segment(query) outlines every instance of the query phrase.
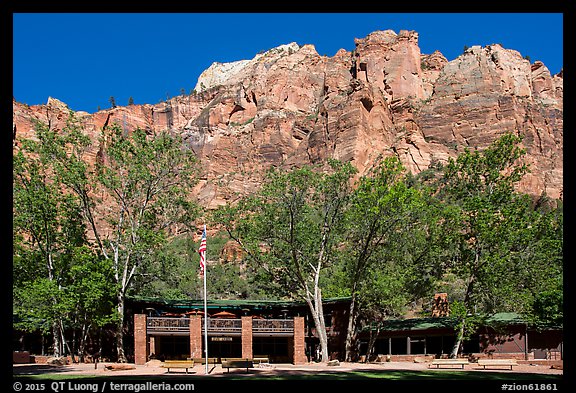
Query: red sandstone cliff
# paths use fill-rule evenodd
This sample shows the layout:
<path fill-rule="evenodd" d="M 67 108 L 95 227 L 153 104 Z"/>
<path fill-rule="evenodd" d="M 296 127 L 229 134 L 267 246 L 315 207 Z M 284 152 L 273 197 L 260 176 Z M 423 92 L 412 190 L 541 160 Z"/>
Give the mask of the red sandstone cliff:
<path fill-rule="evenodd" d="M 544 191 L 553 198 L 563 197 L 563 73 L 553 76 L 539 60 L 532 64 L 519 53 L 496 44 L 484 47 L 473 46 L 450 63 L 439 51 L 426 55 L 420 53 L 416 31 L 376 31 L 362 39 L 355 39 L 356 47 L 351 53 L 342 49 L 333 57 L 320 56 L 313 46 L 291 44 L 272 49 L 249 60 L 223 64 L 215 63 L 200 76 L 194 94 L 176 97 L 159 104 L 133 105 L 100 111 L 96 113 L 76 112 L 87 133 L 96 140 L 104 125 L 116 122 L 129 131 L 139 127 L 151 134 L 167 129 L 181 133 L 203 162 L 203 178 L 194 191 L 206 206 L 214 207 L 255 190 L 261 182 L 262 169 L 270 166 L 295 165 L 318 162 L 328 157 L 350 161 L 363 173 L 379 154 L 398 156 L 410 171 L 417 172 L 427 168 L 430 162 L 454 157 L 466 147 L 483 148 L 505 132 L 515 132 L 523 136 L 531 171 L 520 184 L 521 191 L 538 195 Z M 34 137 L 32 119 L 50 123 L 51 127 L 62 128 L 68 115 L 66 104 L 50 98 L 46 105 L 29 106 L 13 101 L 14 144 L 20 139 Z"/>

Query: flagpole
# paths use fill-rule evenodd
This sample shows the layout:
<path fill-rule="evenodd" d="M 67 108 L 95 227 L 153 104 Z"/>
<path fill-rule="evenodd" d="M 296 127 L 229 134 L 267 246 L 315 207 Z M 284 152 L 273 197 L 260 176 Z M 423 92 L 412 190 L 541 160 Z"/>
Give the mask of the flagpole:
<path fill-rule="evenodd" d="M 204 295 L 204 336 L 205 358 L 205 370 L 206 376 L 208 373 L 208 329 L 207 298 L 207 288 L 206 284 L 207 268 L 207 259 L 205 256 L 204 261 L 203 277 Z M 204 223 L 204 233 L 206 233 L 206 226 Z M 207 251 L 206 249 L 205 254 L 206 256 Z"/>

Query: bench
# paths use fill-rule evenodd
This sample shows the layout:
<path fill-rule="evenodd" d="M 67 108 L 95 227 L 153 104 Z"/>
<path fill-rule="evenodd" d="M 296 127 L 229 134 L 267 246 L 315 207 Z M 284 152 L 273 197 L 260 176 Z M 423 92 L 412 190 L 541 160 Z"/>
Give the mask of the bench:
<path fill-rule="evenodd" d="M 230 359 L 223 358 L 221 363 L 222 367 L 227 369 L 227 372 L 229 372 L 230 368 L 246 368 L 246 372 L 248 372 L 250 368 L 254 367 L 253 362 L 254 361 L 250 359 L 246 359 L 228 358 Z"/>
<path fill-rule="evenodd" d="M 269 363 L 269 357 L 266 355 L 255 355 L 252 360 L 253 360 L 253 362 L 258 364 L 265 363 Z"/>
<path fill-rule="evenodd" d="M 162 367 L 167 368 L 167 372 L 170 373 L 170 369 L 185 369 L 186 373 L 187 375 L 188 373 L 188 369 L 189 369 L 193 368 L 194 364 L 194 360 L 185 360 L 187 361 L 179 360 L 167 360 L 162 363 Z"/>
<path fill-rule="evenodd" d="M 487 365 L 488 366 L 509 366 L 511 371 L 513 367 L 518 365 L 516 359 L 478 359 L 478 365 L 483 367 L 485 370 Z"/>
<path fill-rule="evenodd" d="M 430 364 L 431 366 L 435 365 L 437 369 L 441 366 L 449 366 L 456 365 L 461 366 L 463 370 L 465 365 L 469 364 L 469 361 L 466 359 L 433 359 Z"/>
<path fill-rule="evenodd" d="M 206 364 L 206 358 L 193 358 L 188 360 L 193 360 L 195 364 L 202 364 L 202 365 Z M 209 357 L 208 360 L 208 364 L 210 364 L 214 365 L 220 363 L 219 358 L 215 357 Z"/>

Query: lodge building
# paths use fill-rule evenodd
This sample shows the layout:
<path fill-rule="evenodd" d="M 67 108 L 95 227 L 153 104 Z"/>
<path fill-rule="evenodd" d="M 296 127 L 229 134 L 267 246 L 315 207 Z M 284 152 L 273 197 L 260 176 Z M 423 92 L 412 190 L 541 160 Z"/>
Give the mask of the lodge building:
<path fill-rule="evenodd" d="M 306 334 L 307 313 L 305 305 L 293 302 L 269 301 L 212 300 L 207 302 L 207 306 L 209 317 L 207 322 L 208 334 L 208 351 L 211 358 L 233 357 L 252 358 L 256 355 L 264 355 L 274 362 L 285 362 L 299 364 L 308 362 Z M 143 364 L 151 358 L 169 359 L 203 358 L 204 334 L 203 301 L 171 301 L 152 299 L 133 300 L 129 301 L 130 311 L 133 315 L 134 349 L 134 363 Z"/>
<path fill-rule="evenodd" d="M 265 356 L 273 363 L 286 363 L 301 364 L 317 359 L 319 343 L 313 322 L 306 304 L 301 302 L 238 300 L 213 300 L 207 302 L 208 316 L 208 355 L 212 358 L 235 357 L 249 358 Z M 128 348 L 127 353 L 133 353 L 135 364 L 143 364 L 153 358 L 170 359 L 203 358 L 204 334 L 203 301 L 177 301 L 138 298 L 128 300 L 127 320 L 133 325 L 129 327 L 133 334 L 133 348 Z M 370 361 L 383 356 L 405 361 L 417 356 L 443 357 L 450 353 L 455 339 L 455 321 L 447 315 L 445 294 L 436 295 L 431 317 L 389 320 L 367 326 L 360 332 L 358 338 L 360 353 L 365 354 L 371 337 L 373 342 Z M 516 313 L 499 313 L 489 318 L 463 346 L 463 353 L 477 357 L 512 357 L 524 360 L 552 359 L 559 360 L 563 358 L 563 338 L 562 327 L 537 329 L 524 322 Z M 329 354 L 331 359 L 343 360 L 350 299 L 346 298 L 326 299 L 323 305 L 328 339 Z"/>

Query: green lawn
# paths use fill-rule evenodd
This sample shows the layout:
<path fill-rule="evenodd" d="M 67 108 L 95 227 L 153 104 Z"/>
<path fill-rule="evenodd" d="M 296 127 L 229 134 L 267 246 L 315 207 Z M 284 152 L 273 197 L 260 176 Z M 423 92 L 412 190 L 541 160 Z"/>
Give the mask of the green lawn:
<path fill-rule="evenodd" d="M 242 380 L 283 381 L 293 380 L 298 381 L 372 381 L 379 380 L 402 381 L 434 381 L 438 380 L 471 381 L 484 381 L 488 380 L 497 381 L 545 381 L 550 382 L 562 380 L 562 376 L 554 375 L 507 372 L 487 372 L 436 370 L 374 370 L 370 371 L 335 371 L 331 372 L 327 371 L 319 372 L 286 371 L 273 375 L 254 372 L 245 373 L 239 372 L 232 372 L 228 374 L 207 376 L 194 374 L 188 375 L 178 373 L 159 375 L 141 376 L 122 376 L 110 374 L 98 376 L 76 375 L 68 375 L 64 373 L 52 373 L 48 372 L 34 375 L 13 375 L 16 379 L 57 381 L 61 380 L 76 379 L 99 381 L 103 380 L 120 381 L 124 380 L 137 381 L 159 381 L 184 380 L 189 381 L 204 380 L 231 380 L 238 381 Z"/>

